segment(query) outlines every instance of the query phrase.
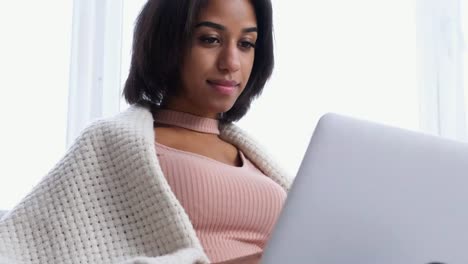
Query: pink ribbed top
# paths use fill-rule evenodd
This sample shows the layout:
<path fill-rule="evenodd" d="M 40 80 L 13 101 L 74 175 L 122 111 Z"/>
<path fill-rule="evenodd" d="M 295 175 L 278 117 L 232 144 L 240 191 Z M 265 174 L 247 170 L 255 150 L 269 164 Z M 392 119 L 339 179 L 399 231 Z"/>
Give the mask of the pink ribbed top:
<path fill-rule="evenodd" d="M 165 176 L 171 188 L 190 218 L 199 239 L 207 255 L 213 263 L 234 259 L 250 255 L 261 253 L 269 237 L 286 197 L 286 192 L 277 184 L 255 167 L 243 153 L 238 151 L 242 162 L 242 167 L 232 166 L 202 155 L 172 148 L 156 142 L 156 148 L 159 161 Z M 155 115 L 155 122 L 178 126 L 197 131 L 207 133 L 219 134 L 218 121 L 214 119 L 204 118 L 185 113 L 168 110 L 159 110 Z"/>

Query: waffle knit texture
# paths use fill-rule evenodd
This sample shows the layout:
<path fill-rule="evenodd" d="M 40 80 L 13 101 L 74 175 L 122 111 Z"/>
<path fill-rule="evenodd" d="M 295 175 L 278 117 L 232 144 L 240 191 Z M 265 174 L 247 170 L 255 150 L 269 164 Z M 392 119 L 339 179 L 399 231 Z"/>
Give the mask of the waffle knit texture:
<path fill-rule="evenodd" d="M 155 139 L 152 116 L 147 107 L 133 105 L 129 109 L 115 117 L 95 122 L 83 131 L 61 160 L 20 203 L 0 219 L 0 264 L 79 263 L 85 264 L 96 263 L 147 264 L 209 263 L 188 216 L 170 188 L 159 165 L 154 144 Z M 257 143 L 234 125 L 228 124 L 221 128 L 221 137 L 236 146 L 266 175 L 288 191 L 290 179 L 262 149 Z"/>

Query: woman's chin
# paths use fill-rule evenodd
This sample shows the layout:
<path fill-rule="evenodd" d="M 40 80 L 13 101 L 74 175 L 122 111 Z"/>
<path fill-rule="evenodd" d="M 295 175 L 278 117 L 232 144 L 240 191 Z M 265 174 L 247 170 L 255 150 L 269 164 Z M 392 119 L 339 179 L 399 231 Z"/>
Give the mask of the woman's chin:
<path fill-rule="evenodd" d="M 228 103 L 226 104 L 217 104 L 212 107 L 214 108 L 212 108 L 214 112 L 219 113 L 224 113 L 228 111 L 233 107 L 234 103 Z"/>

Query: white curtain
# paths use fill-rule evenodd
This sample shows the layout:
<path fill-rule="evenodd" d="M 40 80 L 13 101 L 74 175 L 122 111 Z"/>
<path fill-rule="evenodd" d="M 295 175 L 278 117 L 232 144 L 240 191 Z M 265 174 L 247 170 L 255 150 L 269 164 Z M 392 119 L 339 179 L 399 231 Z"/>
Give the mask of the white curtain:
<path fill-rule="evenodd" d="M 445 137 L 461 140 L 467 140 L 464 87 L 463 78 L 463 32 L 461 26 L 461 5 L 460 0 L 417 0 L 417 20 L 420 69 L 421 117 L 421 128 L 428 132 Z"/>
<path fill-rule="evenodd" d="M 70 145 L 79 134 L 82 129 L 92 121 L 99 118 L 113 115 L 119 112 L 120 98 L 121 45 L 122 39 L 122 20 L 123 4 L 122 0 L 74 0 L 72 46 L 70 73 L 70 82 L 68 106 L 68 116 L 67 145 Z"/>

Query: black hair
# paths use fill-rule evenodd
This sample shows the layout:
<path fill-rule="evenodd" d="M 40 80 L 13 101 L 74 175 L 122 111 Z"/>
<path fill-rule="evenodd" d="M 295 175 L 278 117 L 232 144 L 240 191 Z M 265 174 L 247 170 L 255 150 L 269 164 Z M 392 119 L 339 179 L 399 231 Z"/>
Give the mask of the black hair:
<path fill-rule="evenodd" d="M 123 94 L 128 104 L 148 104 L 158 107 L 163 106 L 168 97 L 176 95 L 176 91 L 181 77 L 180 68 L 186 48 L 190 44 L 197 17 L 201 9 L 207 4 L 209 0 L 148 0 L 137 18 L 133 38 L 133 48 L 129 75 L 125 83 Z M 266 82 L 272 74 L 274 65 L 272 8 L 270 0 L 251 0 L 256 16 L 257 21 L 258 35 L 255 47 L 254 63 L 249 80 L 244 90 L 231 109 L 220 116 L 220 122 L 231 122 L 240 120 L 247 112 L 253 100 L 260 95 Z"/>

